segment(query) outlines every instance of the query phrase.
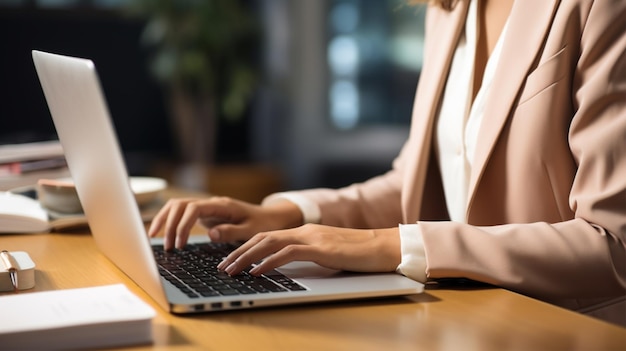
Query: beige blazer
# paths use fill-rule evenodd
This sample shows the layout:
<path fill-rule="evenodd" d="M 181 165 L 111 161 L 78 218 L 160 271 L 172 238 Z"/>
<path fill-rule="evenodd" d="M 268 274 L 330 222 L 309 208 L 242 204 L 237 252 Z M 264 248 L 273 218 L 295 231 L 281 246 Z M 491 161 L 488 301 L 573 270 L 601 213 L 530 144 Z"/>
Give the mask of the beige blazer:
<path fill-rule="evenodd" d="M 472 170 L 466 224 L 448 222 L 437 164 L 433 157 L 433 128 L 452 56 L 466 17 L 468 0 L 459 0 L 451 12 L 431 6 L 427 14 L 424 64 L 415 99 L 410 136 L 390 172 L 374 179 L 339 190 L 319 189 L 301 192 L 321 206 L 323 224 L 361 228 L 391 227 L 401 223 L 419 223 L 423 235 L 427 259 L 428 278 L 464 277 L 490 283 L 543 299 L 571 305 L 573 299 L 625 296 L 626 289 L 626 0 L 518 0 L 513 7 L 499 64 L 487 103 Z"/>

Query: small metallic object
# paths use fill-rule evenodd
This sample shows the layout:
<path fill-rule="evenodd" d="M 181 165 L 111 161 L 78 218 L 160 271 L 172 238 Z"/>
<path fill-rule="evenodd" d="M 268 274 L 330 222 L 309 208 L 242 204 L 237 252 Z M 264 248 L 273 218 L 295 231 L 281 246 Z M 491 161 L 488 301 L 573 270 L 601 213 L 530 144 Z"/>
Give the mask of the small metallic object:
<path fill-rule="evenodd" d="M 18 266 L 15 260 L 11 254 L 6 250 L 2 250 L 0 253 L 0 259 L 5 267 L 9 273 L 12 284 L 14 288 L 14 292 L 18 290 Z"/>

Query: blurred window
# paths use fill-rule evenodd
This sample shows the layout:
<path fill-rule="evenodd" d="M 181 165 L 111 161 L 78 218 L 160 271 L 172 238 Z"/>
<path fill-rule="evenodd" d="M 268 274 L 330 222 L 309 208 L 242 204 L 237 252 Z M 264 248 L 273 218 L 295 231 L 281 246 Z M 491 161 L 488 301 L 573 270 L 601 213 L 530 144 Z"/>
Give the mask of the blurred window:
<path fill-rule="evenodd" d="M 415 90 L 421 69 L 424 31 L 424 6 L 408 6 L 405 0 L 329 0 L 327 19 L 327 36 L 326 55 L 328 70 L 328 113 L 332 126 L 340 130 L 351 130 L 361 126 L 390 125 L 409 125 L 412 105 Z"/>

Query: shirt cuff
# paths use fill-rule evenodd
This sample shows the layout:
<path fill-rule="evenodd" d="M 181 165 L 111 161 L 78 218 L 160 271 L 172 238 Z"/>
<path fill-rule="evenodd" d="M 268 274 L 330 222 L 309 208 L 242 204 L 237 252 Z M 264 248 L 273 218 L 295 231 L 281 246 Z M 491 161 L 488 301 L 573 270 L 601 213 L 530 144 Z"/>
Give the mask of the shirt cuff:
<path fill-rule="evenodd" d="M 320 223 L 321 219 L 321 210 L 317 204 L 306 197 L 302 195 L 292 192 L 281 192 L 279 193 L 271 194 L 262 201 L 262 205 L 270 205 L 277 202 L 282 200 L 286 200 L 291 202 L 298 206 L 301 211 L 303 216 L 304 224 L 311 223 L 316 224 Z"/>
<path fill-rule="evenodd" d="M 395 271 L 417 281 L 424 283 L 427 281 L 427 277 L 426 273 L 427 263 L 425 251 L 423 242 L 422 233 L 418 224 L 400 224 L 399 229 L 401 245 L 401 262 Z"/>

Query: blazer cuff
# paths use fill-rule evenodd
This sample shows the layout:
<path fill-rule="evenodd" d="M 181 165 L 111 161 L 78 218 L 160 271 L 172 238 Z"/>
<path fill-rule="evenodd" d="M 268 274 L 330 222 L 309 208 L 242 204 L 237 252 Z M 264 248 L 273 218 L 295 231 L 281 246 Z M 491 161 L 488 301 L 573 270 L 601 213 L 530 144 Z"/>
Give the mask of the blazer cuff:
<path fill-rule="evenodd" d="M 426 273 L 427 263 L 422 234 L 419 224 L 400 224 L 399 229 L 401 244 L 401 262 L 395 271 L 417 281 L 424 283 L 427 281 L 427 275 Z"/>
<path fill-rule="evenodd" d="M 318 224 L 321 220 L 321 210 L 317 204 L 306 197 L 302 195 L 298 194 L 294 192 L 282 192 L 278 193 L 275 193 L 268 196 L 262 201 L 262 206 L 270 205 L 279 201 L 286 200 L 291 202 L 298 206 L 302 213 L 304 221 L 304 224 L 311 223 Z"/>

